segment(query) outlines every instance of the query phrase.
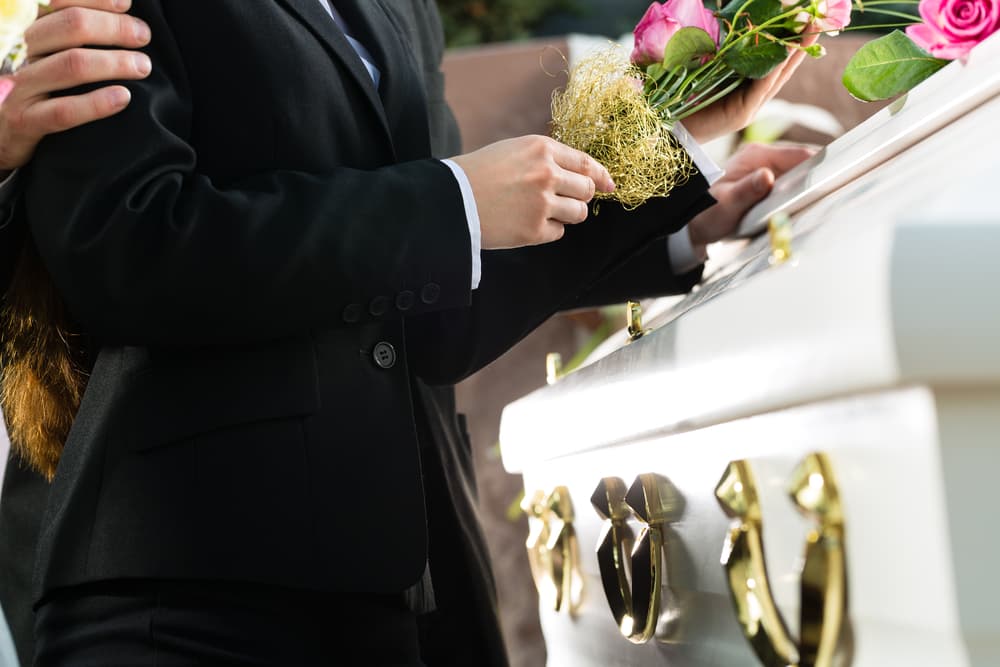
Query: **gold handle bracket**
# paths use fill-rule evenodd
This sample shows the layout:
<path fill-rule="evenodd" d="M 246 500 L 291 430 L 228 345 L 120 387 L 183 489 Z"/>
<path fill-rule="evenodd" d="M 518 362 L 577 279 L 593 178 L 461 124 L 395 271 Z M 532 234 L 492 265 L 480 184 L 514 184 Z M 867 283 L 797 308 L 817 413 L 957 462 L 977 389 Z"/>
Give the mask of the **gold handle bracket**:
<path fill-rule="evenodd" d="M 628 301 L 626 314 L 627 318 L 627 331 L 629 343 L 638 340 L 650 331 L 643 327 L 643 312 L 641 303 L 634 301 Z"/>
<path fill-rule="evenodd" d="M 793 474 L 789 493 L 801 512 L 817 525 L 807 536 L 801 579 L 801 635 L 798 643 L 792 637 L 775 601 L 769 581 L 763 544 L 763 524 L 757 484 L 748 461 L 732 461 L 716 488 L 716 497 L 723 510 L 733 521 L 725 541 L 721 561 L 726 572 L 732 600 L 742 631 L 764 667 L 829 667 L 833 665 L 846 615 L 846 558 L 841 503 L 829 460 L 824 454 L 814 453 L 806 457 Z"/>
<path fill-rule="evenodd" d="M 520 505 L 529 519 L 529 533 L 526 543 L 530 567 L 542 604 L 556 611 L 566 611 L 574 615 L 582 602 L 584 587 L 580 564 L 578 540 L 574 526 L 574 515 L 569 493 L 566 487 L 560 486 L 548 494 L 538 491 L 524 499 Z"/>
<path fill-rule="evenodd" d="M 792 246 L 793 232 L 791 219 L 786 212 L 778 212 L 768 222 L 768 228 L 771 248 L 770 263 L 774 265 L 782 264 L 791 259 L 792 255 Z"/>
<path fill-rule="evenodd" d="M 665 524 L 677 519 L 683 511 L 683 504 L 679 494 L 666 478 L 655 474 L 639 475 L 628 490 L 621 478 L 611 477 L 602 479 L 591 498 L 592 505 L 605 522 L 596 549 L 604 591 L 620 634 L 635 644 L 647 643 L 655 634 L 660 614 L 666 547 L 664 531 Z M 643 524 L 639 537 L 635 539 L 628 522 L 633 516 Z"/>

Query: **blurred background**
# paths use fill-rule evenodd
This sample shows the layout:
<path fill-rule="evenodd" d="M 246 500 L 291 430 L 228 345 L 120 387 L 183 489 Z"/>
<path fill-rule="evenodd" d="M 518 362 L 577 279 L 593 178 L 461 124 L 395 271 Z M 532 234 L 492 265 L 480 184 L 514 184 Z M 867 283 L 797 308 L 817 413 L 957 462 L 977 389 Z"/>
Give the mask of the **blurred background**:
<path fill-rule="evenodd" d="M 552 92 L 564 83 L 568 63 L 588 49 L 628 35 L 649 5 L 649 0 L 438 0 L 450 48 L 445 63 L 447 97 L 462 127 L 464 150 L 473 150 L 496 140 L 531 133 L 547 133 Z M 545 650 L 538 621 L 537 598 L 523 547 L 528 525 L 518 507 L 523 491 L 520 477 L 506 474 L 501 463 L 498 436 L 502 407 L 545 384 L 545 354 L 555 351 L 571 364 L 608 336 L 624 339 L 624 307 L 556 316 L 506 355 L 458 387 L 459 409 L 468 415 L 480 492 L 480 509 L 498 581 L 502 623 L 512 666 L 539 667 L 545 665 Z M 876 28 L 823 39 L 828 56 L 805 63 L 777 100 L 743 136 L 726 138 L 710 149 L 720 163 L 745 137 L 757 141 L 798 141 L 824 145 L 876 112 L 882 105 L 860 103 L 849 96 L 839 81 L 845 64 L 861 44 L 885 29 Z M 855 12 L 854 25 L 877 25 L 884 20 L 859 16 Z"/>
<path fill-rule="evenodd" d="M 649 5 L 649 0 L 438 0 L 450 47 L 459 47 L 488 43 L 522 40 L 534 37 L 557 36 L 575 33 L 617 38 L 632 29 Z M 884 23 L 885 17 L 855 13 L 853 20 L 854 25 L 874 26 Z M 883 7 L 900 11 L 913 12 L 912 4 L 902 3 Z M 716 0 L 705 0 L 706 7 L 717 8 Z"/>

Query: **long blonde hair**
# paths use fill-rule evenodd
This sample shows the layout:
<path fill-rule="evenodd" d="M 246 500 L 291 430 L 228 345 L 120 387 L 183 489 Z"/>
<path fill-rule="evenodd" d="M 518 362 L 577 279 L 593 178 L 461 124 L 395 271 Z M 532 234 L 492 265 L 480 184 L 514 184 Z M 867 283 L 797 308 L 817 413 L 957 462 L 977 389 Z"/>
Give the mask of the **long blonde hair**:
<path fill-rule="evenodd" d="M 33 241 L 29 237 L 23 248 L 6 295 L 6 302 L 0 315 L 0 399 L 13 451 L 50 481 L 54 475 L 66 438 L 78 409 L 87 380 L 85 347 L 82 337 L 73 333 L 67 309 L 40 257 Z"/>

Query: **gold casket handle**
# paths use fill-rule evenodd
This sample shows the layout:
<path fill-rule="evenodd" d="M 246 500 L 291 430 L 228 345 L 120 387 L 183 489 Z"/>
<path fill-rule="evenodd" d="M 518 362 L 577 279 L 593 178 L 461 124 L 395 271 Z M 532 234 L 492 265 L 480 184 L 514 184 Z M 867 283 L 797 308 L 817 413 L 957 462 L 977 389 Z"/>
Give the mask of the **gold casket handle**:
<path fill-rule="evenodd" d="M 798 643 L 792 637 L 774 599 L 769 581 L 763 544 L 762 515 L 756 481 L 747 461 L 732 461 L 716 488 L 716 497 L 726 514 L 735 520 L 727 536 L 721 560 L 726 572 L 732 600 L 743 632 L 761 663 L 767 667 L 830 667 L 834 664 L 847 607 L 846 553 L 844 549 L 844 526 L 841 502 L 828 458 L 824 454 L 814 453 L 806 457 L 793 474 L 789 493 L 801 512 L 817 524 L 807 536 L 801 579 L 800 616 L 801 637 Z"/>
<path fill-rule="evenodd" d="M 678 518 L 683 508 L 679 495 L 666 478 L 655 474 L 640 474 L 627 491 L 621 478 L 613 477 L 602 479 L 590 500 L 605 523 L 598 542 L 597 553 L 603 587 L 614 619 L 622 635 L 634 643 L 641 644 L 653 638 L 659 618 L 666 548 L 664 533 L 665 524 Z M 633 534 L 627 522 L 632 515 L 644 525 L 633 547 Z"/>
<path fill-rule="evenodd" d="M 578 540 L 573 523 L 573 512 L 568 489 L 564 487 L 558 487 L 548 494 L 538 491 L 522 500 L 521 506 L 529 518 L 529 533 L 526 543 L 530 568 L 542 603 L 556 611 L 567 610 L 571 613 L 575 612 L 582 601 L 583 589 L 583 577 L 580 569 Z"/>

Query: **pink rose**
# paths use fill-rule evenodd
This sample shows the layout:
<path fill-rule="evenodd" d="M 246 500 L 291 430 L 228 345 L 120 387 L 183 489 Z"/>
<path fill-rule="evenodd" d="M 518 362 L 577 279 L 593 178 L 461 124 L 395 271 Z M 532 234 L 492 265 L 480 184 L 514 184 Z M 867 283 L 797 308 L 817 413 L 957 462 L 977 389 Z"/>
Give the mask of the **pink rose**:
<path fill-rule="evenodd" d="M 907 28 L 905 33 L 912 41 L 935 57 L 946 59 L 956 59 L 964 56 L 975 46 L 1000 28 L 1000 0 L 921 0 L 919 10 L 924 22 Z"/>
<path fill-rule="evenodd" d="M 632 56 L 632 62 L 641 66 L 657 63 L 663 60 L 666 47 L 673 35 L 683 27 L 695 27 L 706 31 L 718 46 L 720 35 L 719 22 L 711 11 L 705 8 L 700 0 L 668 0 L 662 3 L 653 2 L 649 7 L 634 31 L 635 39 L 635 46 Z"/>
<path fill-rule="evenodd" d="M 836 35 L 851 22 L 851 16 L 852 4 L 851 0 L 819 0 L 797 13 L 793 20 L 795 24 L 795 32 L 802 33 L 810 23 L 815 31 L 828 34 L 832 36 Z M 799 0 L 782 0 L 782 6 L 787 9 L 797 4 Z"/>
<path fill-rule="evenodd" d="M 820 0 L 816 6 L 813 24 L 818 31 L 831 35 L 836 35 L 851 22 L 851 16 L 852 4 L 851 0 Z"/>

